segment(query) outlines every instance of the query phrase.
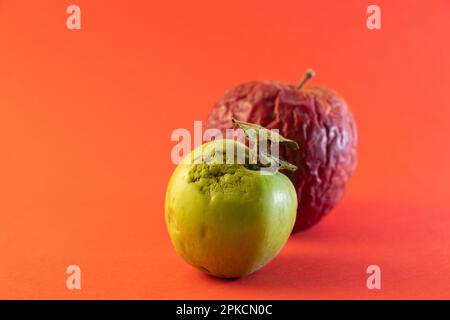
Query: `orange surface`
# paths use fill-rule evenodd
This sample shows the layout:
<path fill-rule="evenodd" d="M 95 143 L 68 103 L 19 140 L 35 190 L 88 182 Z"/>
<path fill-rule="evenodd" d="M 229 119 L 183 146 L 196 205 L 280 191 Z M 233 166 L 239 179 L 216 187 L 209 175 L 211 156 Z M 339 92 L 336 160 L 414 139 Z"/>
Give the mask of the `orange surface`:
<path fill-rule="evenodd" d="M 450 133 L 450 0 L 418 1 L 293 1 L 239 0 L 215 1 L 46 1 L 0 0 L 0 298 L 411 298 L 450 298 L 450 153 L 448 141 Z M 175 166 L 170 162 L 171 131 L 178 127 L 192 129 L 194 120 L 205 120 L 210 107 L 228 87 L 252 79 L 275 79 L 296 82 L 310 66 L 318 73 L 313 82 L 337 89 L 351 105 L 359 130 L 359 164 L 342 203 L 318 227 L 294 236 L 273 263 L 246 279 L 227 281 L 209 278 L 184 263 L 172 249 L 164 224 L 163 202 L 166 184 Z M 67 5 L 77 3 L 82 9 L 82 30 L 69 31 L 65 25 Z M 65 289 L 67 265 L 76 264 L 82 268 L 82 289 L 76 292 Z M 375 2 L 382 9 L 382 30 L 369 31 L 366 27 L 366 7 Z M 382 290 L 366 289 L 366 267 L 372 263 L 382 267 Z"/>

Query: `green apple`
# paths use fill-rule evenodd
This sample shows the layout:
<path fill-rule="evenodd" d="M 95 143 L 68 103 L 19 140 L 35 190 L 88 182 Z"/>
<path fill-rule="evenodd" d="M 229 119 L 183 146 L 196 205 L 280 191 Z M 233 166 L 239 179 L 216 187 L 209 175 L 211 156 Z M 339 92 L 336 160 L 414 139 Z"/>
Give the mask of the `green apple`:
<path fill-rule="evenodd" d="M 297 207 L 297 200 L 295 188 L 288 178 L 283 173 L 262 174 L 260 170 L 252 169 L 242 164 L 227 164 L 221 156 L 223 151 L 233 149 L 236 155 L 242 150 L 248 155 L 249 149 L 245 145 L 233 140 L 216 140 L 196 148 L 179 164 L 171 177 L 166 193 L 165 206 L 165 215 L 166 223 L 171 240 L 178 254 L 189 264 L 217 277 L 232 278 L 245 276 L 261 268 L 273 259 L 285 244 L 294 226 Z"/>

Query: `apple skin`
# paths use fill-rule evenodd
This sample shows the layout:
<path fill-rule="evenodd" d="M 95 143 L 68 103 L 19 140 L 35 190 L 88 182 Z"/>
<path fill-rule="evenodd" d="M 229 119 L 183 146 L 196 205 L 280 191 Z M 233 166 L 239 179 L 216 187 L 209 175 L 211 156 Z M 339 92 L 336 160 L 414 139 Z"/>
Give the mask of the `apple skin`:
<path fill-rule="evenodd" d="M 295 186 L 299 203 L 296 223 L 294 227 L 294 232 L 307 229 L 318 223 L 343 197 L 346 184 L 355 169 L 357 136 L 356 126 L 351 113 L 345 101 L 333 91 L 319 87 L 315 87 L 297 90 L 295 86 L 274 81 L 255 81 L 236 86 L 227 92 L 213 107 L 206 124 L 206 128 L 214 128 L 221 129 L 225 135 L 225 129 L 232 128 L 231 119 L 235 118 L 239 120 L 258 124 L 270 129 L 279 129 L 282 136 L 295 140 L 299 144 L 300 150 L 291 151 L 280 145 L 280 154 L 283 159 L 298 166 L 298 171 L 286 173 Z"/>
<path fill-rule="evenodd" d="M 296 192 L 290 180 L 284 174 L 277 172 L 266 176 L 255 170 L 250 170 L 239 164 L 219 164 L 214 161 L 197 163 L 192 159 L 199 159 L 200 154 L 210 155 L 231 144 L 233 147 L 249 149 L 244 145 L 234 140 L 217 140 L 205 144 L 195 149 L 178 165 L 170 179 L 166 194 L 165 205 L 165 218 L 169 234 L 176 251 L 186 262 L 211 275 L 224 278 L 236 278 L 245 276 L 261 268 L 273 259 L 282 248 L 288 239 L 295 222 L 297 203 Z"/>

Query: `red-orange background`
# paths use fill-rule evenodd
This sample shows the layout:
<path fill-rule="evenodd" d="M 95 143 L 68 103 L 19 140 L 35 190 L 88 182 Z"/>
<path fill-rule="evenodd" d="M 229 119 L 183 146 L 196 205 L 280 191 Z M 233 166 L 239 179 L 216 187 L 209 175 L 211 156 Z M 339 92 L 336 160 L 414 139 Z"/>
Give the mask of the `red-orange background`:
<path fill-rule="evenodd" d="M 450 132 L 450 0 L 418 1 L 298 1 L 239 0 L 215 1 L 24 1 L 0 0 L 0 298 L 450 298 L 450 190 L 450 155 L 448 139 Z M 359 127 L 359 164 L 342 203 L 317 227 L 292 237 L 279 256 L 268 266 L 245 280 L 225 281 L 207 277 L 184 263 L 174 252 L 165 229 L 163 207 L 166 184 L 174 167 L 170 159 L 172 130 L 180 127 L 192 129 L 194 120 L 204 120 L 211 106 L 227 88 L 247 80 L 274 79 L 296 82 L 308 67 L 314 68 L 318 76 L 311 82 L 334 88 L 347 98 Z M 76 292 L 65 289 L 67 265 L 78 264 L 82 270 L 82 289 Z M 374 263 L 382 268 L 382 290 L 369 291 L 366 287 L 366 267 Z M 69 31 L 65 25 L 67 5 L 78 4 L 82 11 L 82 30 Z M 382 31 L 366 29 L 367 5 L 378 4 L 382 11 Z"/>

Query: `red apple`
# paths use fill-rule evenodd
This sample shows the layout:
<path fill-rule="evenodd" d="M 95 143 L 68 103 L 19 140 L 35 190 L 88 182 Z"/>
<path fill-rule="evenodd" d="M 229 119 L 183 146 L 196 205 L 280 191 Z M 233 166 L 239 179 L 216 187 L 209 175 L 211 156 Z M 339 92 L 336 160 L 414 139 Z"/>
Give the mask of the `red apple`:
<path fill-rule="evenodd" d="M 241 84 L 226 92 L 213 108 L 207 121 L 206 128 L 220 128 L 225 134 L 225 129 L 232 128 L 232 118 L 261 125 L 269 129 L 279 129 L 281 135 L 297 142 L 301 150 L 292 151 L 280 145 L 280 157 L 298 166 L 298 171 L 286 173 L 294 184 L 297 193 L 298 203 L 297 217 L 294 231 L 304 230 L 318 223 L 342 198 L 347 182 L 354 171 L 356 164 L 356 150 L 357 136 L 356 127 L 351 113 L 345 101 L 336 92 L 320 87 L 314 87 L 302 88 L 306 81 L 313 76 L 312 71 L 308 71 L 302 82 L 298 86 L 274 81 L 257 81 Z"/>

